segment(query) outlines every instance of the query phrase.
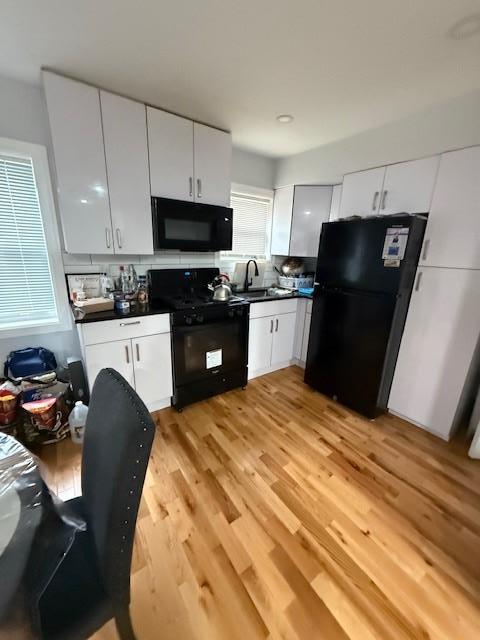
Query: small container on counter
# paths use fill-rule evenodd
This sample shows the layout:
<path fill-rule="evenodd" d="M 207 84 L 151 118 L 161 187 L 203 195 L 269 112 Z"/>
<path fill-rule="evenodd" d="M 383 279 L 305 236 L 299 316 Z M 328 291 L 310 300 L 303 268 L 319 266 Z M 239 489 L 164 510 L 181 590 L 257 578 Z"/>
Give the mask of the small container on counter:
<path fill-rule="evenodd" d="M 114 304 L 114 308 L 116 313 L 121 314 L 128 314 L 130 311 L 130 301 L 126 300 L 123 296 L 117 294 L 116 296 L 115 294 Z"/>

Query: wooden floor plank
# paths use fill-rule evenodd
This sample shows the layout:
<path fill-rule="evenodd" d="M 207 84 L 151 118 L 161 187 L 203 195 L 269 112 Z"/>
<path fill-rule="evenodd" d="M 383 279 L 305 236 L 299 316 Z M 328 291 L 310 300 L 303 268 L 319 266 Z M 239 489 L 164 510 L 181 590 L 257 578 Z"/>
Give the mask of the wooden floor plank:
<path fill-rule="evenodd" d="M 480 462 L 469 460 L 462 446 L 446 443 L 389 414 L 370 422 L 307 387 L 300 369 L 293 367 L 252 380 L 245 391 L 236 390 L 188 407 L 180 414 L 169 408 L 155 414 L 157 429 L 139 515 L 132 565 L 132 616 L 138 639 L 191 640 L 428 640 L 478 640 L 480 636 Z M 50 485 L 64 500 L 80 493 L 80 449 L 67 440 L 54 447 L 46 447 L 43 456 Z M 111 622 L 96 634 L 93 640 L 111 640 L 116 635 Z"/>

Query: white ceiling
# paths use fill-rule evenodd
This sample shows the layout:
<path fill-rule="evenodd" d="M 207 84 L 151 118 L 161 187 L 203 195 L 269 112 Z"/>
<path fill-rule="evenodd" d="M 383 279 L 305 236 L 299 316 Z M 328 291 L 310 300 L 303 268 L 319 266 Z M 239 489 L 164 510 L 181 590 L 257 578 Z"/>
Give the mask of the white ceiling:
<path fill-rule="evenodd" d="M 0 16 L 0 74 L 39 84 L 41 65 L 98 85 L 232 131 L 235 144 L 271 156 L 284 156 L 330 142 L 393 121 L 436 103 L 462 95 L 480 87 L 480 35 L 458 41 L 447 34 L 455 22 L 480 11 L 480 0 L 64 0 L 2 0 Z M 275 117 L 283 113 L 294 114 L 295 121 L 288 125 L 277 123 Z"/>

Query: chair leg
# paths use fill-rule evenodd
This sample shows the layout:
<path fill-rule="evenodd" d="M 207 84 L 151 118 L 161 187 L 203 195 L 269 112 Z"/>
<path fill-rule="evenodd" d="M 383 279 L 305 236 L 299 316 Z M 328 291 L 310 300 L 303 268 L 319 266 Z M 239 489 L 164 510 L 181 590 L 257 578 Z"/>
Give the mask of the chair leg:
<path fill-rule="evenodd" d="M 128 606 L 117 609 L 115 612 L 115 622 L 118 634 L 121 640 L 136 640 L 136 637 L 133 628 L 130 615 L 129 607 Z"/>

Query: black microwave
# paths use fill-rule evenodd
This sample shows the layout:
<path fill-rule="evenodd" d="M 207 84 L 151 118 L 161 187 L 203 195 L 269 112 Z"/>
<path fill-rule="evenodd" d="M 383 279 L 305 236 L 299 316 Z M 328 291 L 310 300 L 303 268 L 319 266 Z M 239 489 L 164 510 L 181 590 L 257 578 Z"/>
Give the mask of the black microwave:
<path fill-rule="evenodd" d="M 159 197 L 152 197 L 152 207 L 154 242 L 155 250 L 211 251 L 228 250 L 232 249 L 233 209 L 226 207 L 170 199 Z"/>

